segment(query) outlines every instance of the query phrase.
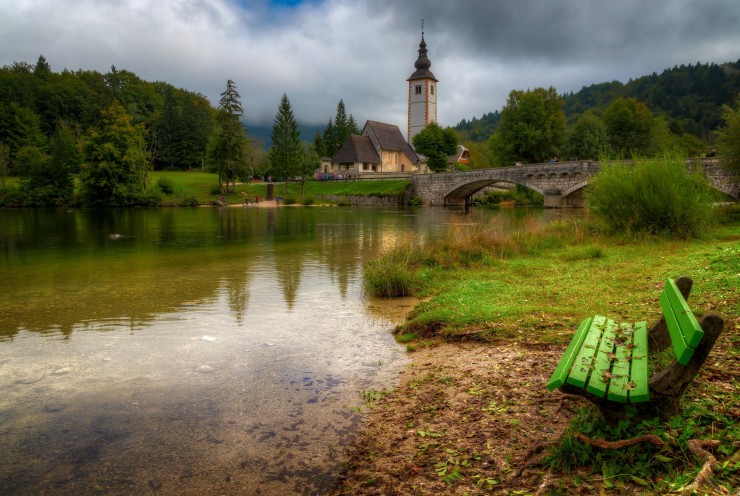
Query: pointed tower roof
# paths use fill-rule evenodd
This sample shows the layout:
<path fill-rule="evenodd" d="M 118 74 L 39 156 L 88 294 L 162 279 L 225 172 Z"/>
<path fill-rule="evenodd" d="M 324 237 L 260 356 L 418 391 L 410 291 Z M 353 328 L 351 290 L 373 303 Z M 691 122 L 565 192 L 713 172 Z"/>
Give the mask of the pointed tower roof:
<path fill-rule="evenodd" d="M 418 51 L 419 55 L 415 63 L 416 70 L 407 81 L 422 79 L 431 79 L 437 82 L 437 80 L 433 74 L 429 69 L 431 66 L 431 62 L 427 56 L 427 46 L 424 39 L 424 34 L 422 30 L 422 36 Z"/>

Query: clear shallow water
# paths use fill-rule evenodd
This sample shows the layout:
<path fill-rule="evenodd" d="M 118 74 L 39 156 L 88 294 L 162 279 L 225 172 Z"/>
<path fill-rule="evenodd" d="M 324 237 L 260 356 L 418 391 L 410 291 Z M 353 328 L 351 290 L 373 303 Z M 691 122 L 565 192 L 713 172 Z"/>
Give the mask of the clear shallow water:
<path fill-rule="evenodd" d="M 361 281 L 362 262 L 409 232 L 441 234 L 449 223 L 477 224 L 496 216 L 517 225 L 527 214 L 521 211 L 480 211 L 469 213 L 439 209 L 396 210 L 320 208 L 261 208 L 70 211 L 58 210 L 0 211 L 0 494 L 319 494 L 332 486 L 344 449 L 362 418 L 362 391 L 392 387 L 406 360 L 403 348 L 395 344 L 389 332 L 413 303 L 401 301 L 375 301 L 362 296 Z M 530 215 L 545 223 L 554 212 L 537 211 Z"/>

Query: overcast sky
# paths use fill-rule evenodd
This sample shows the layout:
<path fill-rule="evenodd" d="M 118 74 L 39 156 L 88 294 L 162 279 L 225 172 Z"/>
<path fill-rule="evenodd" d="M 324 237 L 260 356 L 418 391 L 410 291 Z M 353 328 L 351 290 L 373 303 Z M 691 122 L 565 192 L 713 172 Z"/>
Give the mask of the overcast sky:
<path fill-rule="evenodd" d="M 578 90 L 583 86 L 613 80 L 624 81 L 677 65 L 714 62 L 719 63 L 740 60 L 740 0 L 216 0 L 0 0 L 0 66 L 22 61 L 34 63 L 42 53 L 54 71 L 88 69 L 107 72 L 111 66 L 132 71 L 146 80 L 167 82 L 206 95 L 215 105 L 227 79 L 234 80 L 242 97 L 248 124 L 271 124 L 283 92 L 287 93 L 299 122 L 324 124 L 333 115 L 340 97 L 361 126 L 367 118 L 395 124 L 406 132 L 407 82 L 418 54 L 422 17 L 432 71 L 439 81 L 439 121 L 446 126 L 502 108 L 510 90 L 553 86 L 561 93 Z"/>

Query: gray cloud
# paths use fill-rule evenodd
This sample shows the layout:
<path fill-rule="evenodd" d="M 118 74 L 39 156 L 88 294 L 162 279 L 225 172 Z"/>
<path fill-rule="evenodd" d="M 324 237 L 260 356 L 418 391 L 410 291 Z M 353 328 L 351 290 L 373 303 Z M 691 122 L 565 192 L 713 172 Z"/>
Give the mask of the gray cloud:
<path fill-rule="evenodd" d="M 433 72 L 440 81 L 440 119 L 446 126 L 502 107 L 510 90 L 554 85 L 560 92 L 576 91 L 584 85 L 617 79 L 622 81 L 684 63 L 734 61 L 740 57 L 740 3 L 735 0 L 622 0 L 615 2 L 573 0 L 464 0 L 453 2 L 441 0 L 363 0 L 309 0 L 294 7 L 274 6 L 266 0 L 70 0 L 20 0 L 0 3 L 0 66 L 17 61 L 34 62 L 42 52 L 55 70 L 84 68 L 106 72 L 112 65 L 133 71 L 147 80 L 161 80 L 204 94 L 215 103 L 228 78 L 236 81 L 250 123 L 271 123 L 283 92 L 288 93 L 299 121 L 325 124 L 341 97 L 358 120 L 373 119 L 394 123 L 405 129 L 407 77 L 411 74 L 418 47 L 421 17 L 425 18 L 425 30 Z"/>

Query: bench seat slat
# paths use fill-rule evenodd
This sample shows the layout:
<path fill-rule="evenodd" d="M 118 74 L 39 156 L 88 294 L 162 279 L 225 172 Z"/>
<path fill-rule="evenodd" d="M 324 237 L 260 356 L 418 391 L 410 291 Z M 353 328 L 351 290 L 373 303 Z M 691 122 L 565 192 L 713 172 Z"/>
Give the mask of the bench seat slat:
<path fill-rule="evenodd" d="M 677 319 L 666 292 L 662 292 L 660 298 L 660 300 L 667 327 L 669 331 L 676 358 L 679 363 L 683 365 L 687 365 L 689 360 L 693 353 L 693 349 L 687 345 L 686 341 L 682 333 Z"/>
<path fill-rule="evenodd" d="M 603 331 L 594 363 L 593 371 L 591 373 L 587 388 L 587 391 L 597 397 L 602 398 L 606 395 L 609 383 L 608 378 L 612 363 L 612 355 L 614 351 L 614 344 L 616 323 L 612 319 L 608 319 Z M 608 376 L 605 382 L 605 376 Z"/>
<path fill-rule="evenodd" d="M 629 399 L 630 403 L 649 402 L 648 353 L 648 340 L 647 323 L 643 321 L 635 324 L 634 330 L 630 377 L 634 388 L 629 391 Z"/>
<path fill-rule="evenodd" d="M 701 327 L 680 291 L 672 279 L 668 279 L 664 289 L 671 307 L 673 308 L 675 316 L 685 340 L 686 344 L 694 350 L 701 341 L 704 333 Z"/>
<path fill-rule="evenodd" d="M 631 378 L 630 377 L 630 363 L 632 355 L 633 338 L 634 334 L 632 326 L 628 323 L 620 323 L 618 333 L 619 344 L 615 344 L 614 360 L 611 370 L 611 377 L 607 397 L 608 400 L 626 403 L 628 401 Z"/>
<path fill-rule="evenodd" d="M 587 382 L 588 376 L 593 366 L 594 357 L 597 351 L 600 339 L 606 319 L 604 316 L 595 316 L 587 334 L 572 366 L 566 383 L 579 387 L 584 387 Z"/>
<path fill-rule="evenodd" d="M 565 384 L 568 375 L 589 329 L 590 328 L 594 317 L 588 317 L 582 321 L 573 337 L 562 358 L 555 370 L 546 386 L 548 390 L 552 391 Z"/>

